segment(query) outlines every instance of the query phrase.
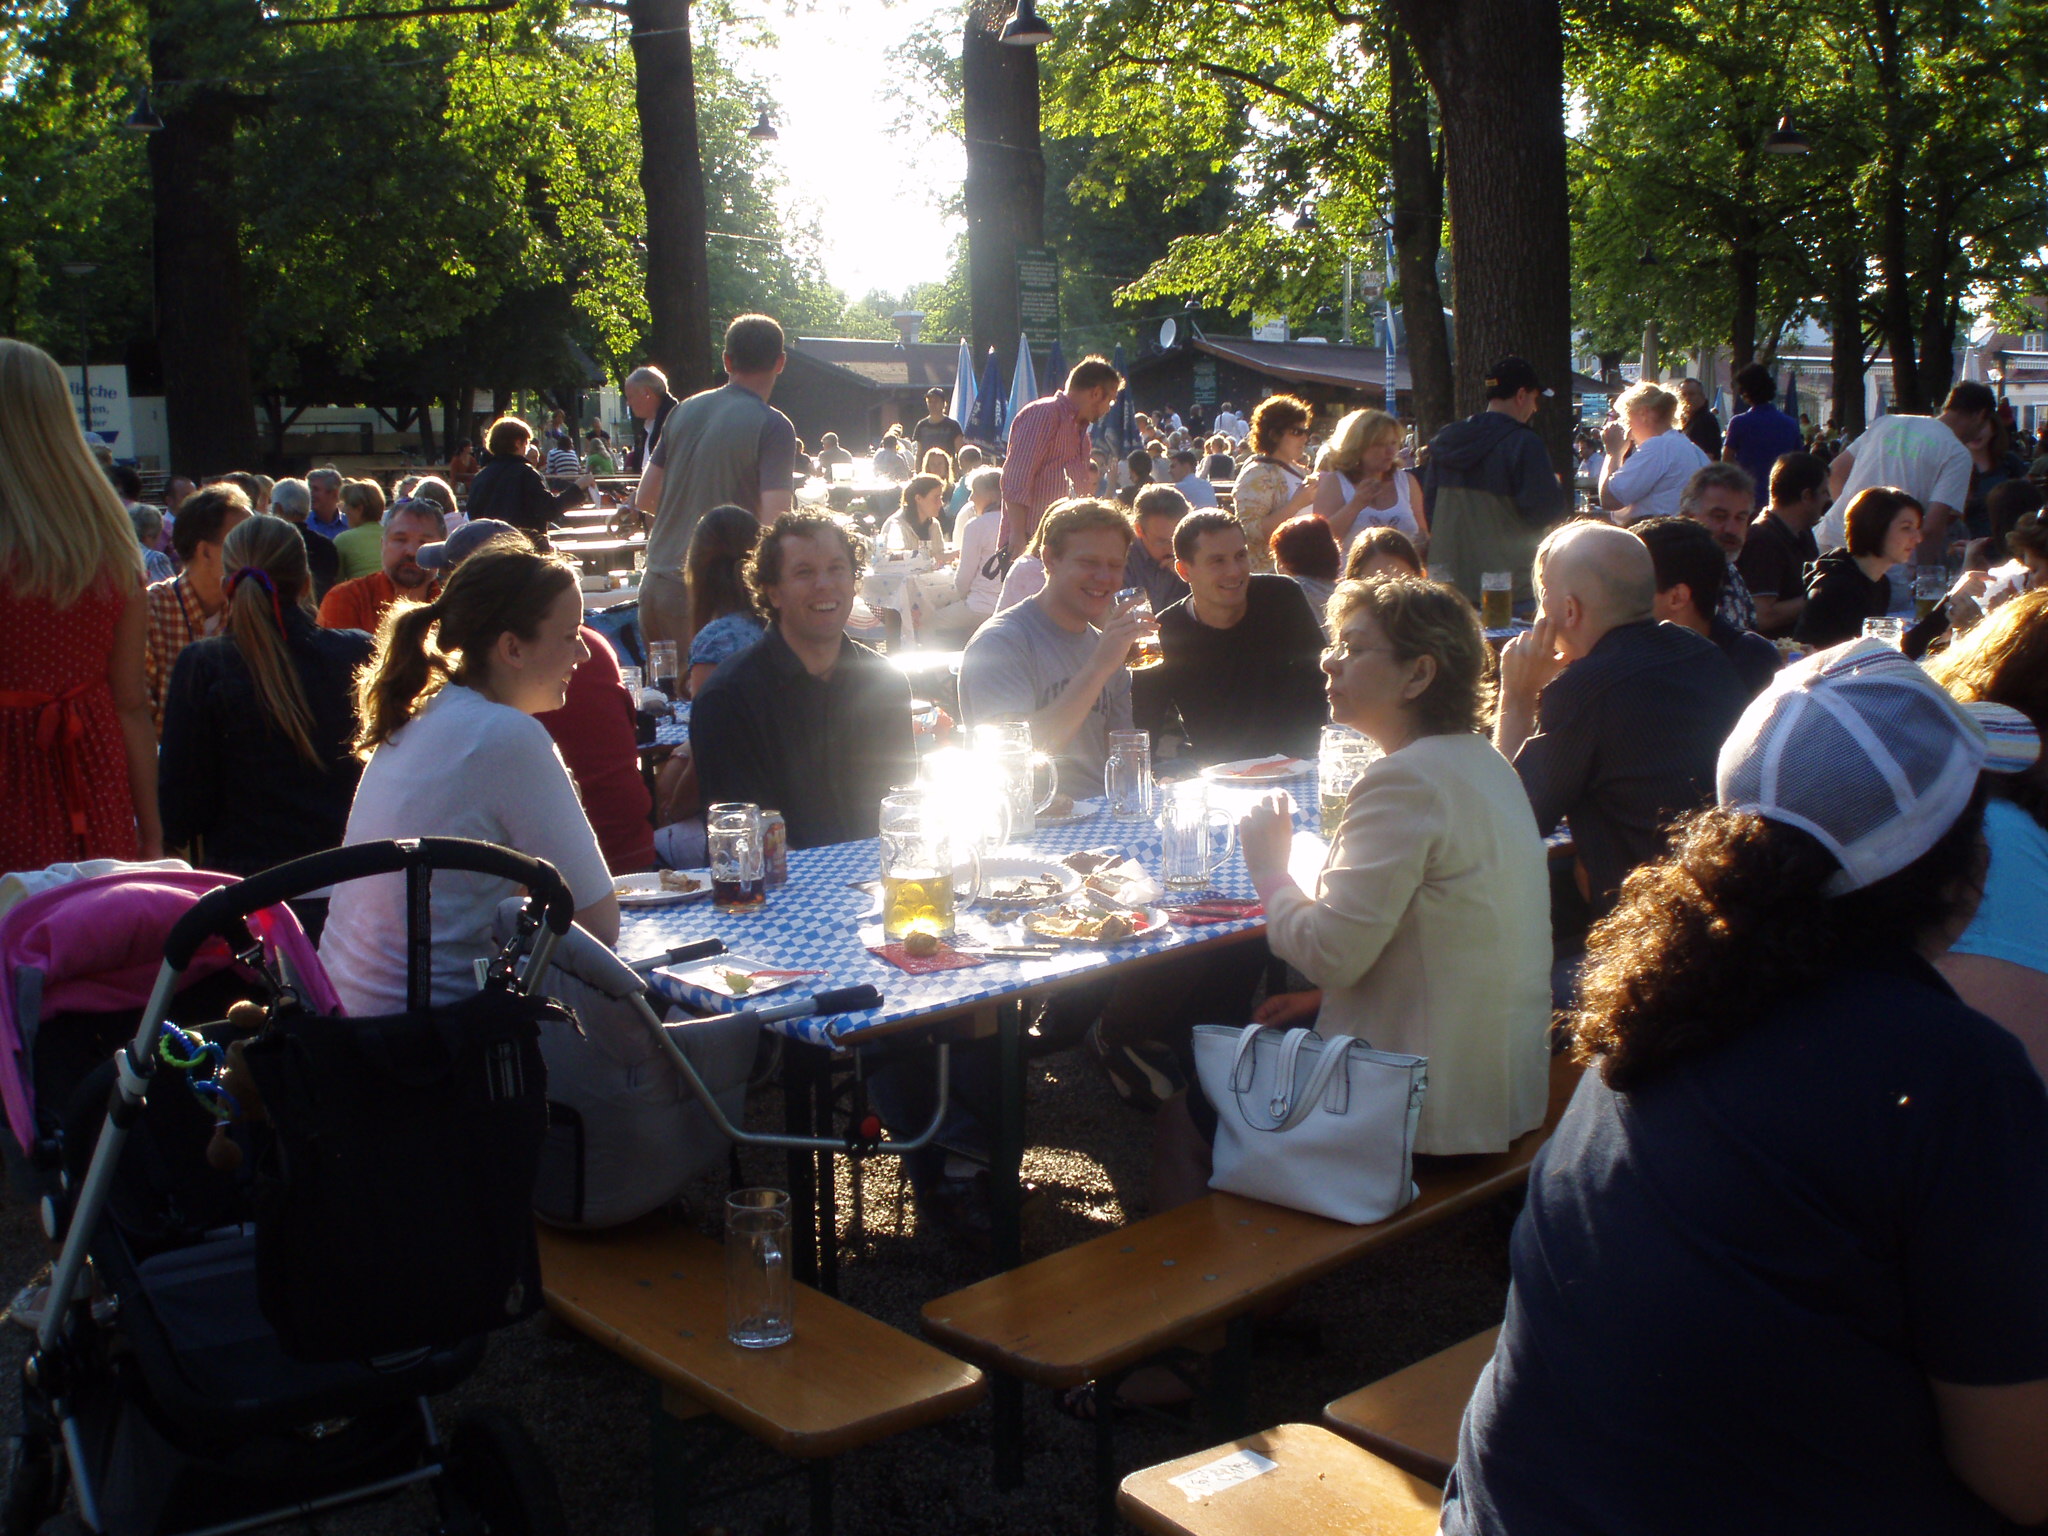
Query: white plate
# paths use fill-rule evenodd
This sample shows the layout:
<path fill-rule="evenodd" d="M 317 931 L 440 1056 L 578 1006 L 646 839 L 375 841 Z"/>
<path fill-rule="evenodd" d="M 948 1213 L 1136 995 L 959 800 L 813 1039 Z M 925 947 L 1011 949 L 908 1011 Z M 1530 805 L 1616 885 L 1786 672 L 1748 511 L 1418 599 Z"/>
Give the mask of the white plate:
<path fill-rule="evenodd" d="M 745 956 L 729 952 L 706 961 L 658 968 L 657 974 L 675 983 L 691 1001 L 707 1007 L 715 1007 L 726 1001 L 742 1000 L 748 1002 L 795 985 L 800 980 L 822 985 L 824 977 L 778 977 L 757 982 L 742 991 L 735 989 L 728 973 L 750 974 L 780 968 Z"/>
<path fill-rule="evenodd" d="M 1143 926 L 1130 934 L 1115 939 L 1085 938 L 1067 938 L 1041 933 L 1025 925 L 1020 919 L 1017 926 L 1027 943 L 1088 944 L 1100 947 L 1130 942 L 1155 935 L 1170 925 L 1168 914 L 1162 909 L 1155 907 L 1132 909 L 1132 915 L 1143 918 Z"/>
<path fill-rule="evenodd" d="M 984 893 L 979 899 L 983 904 L 1000 908 L 1019 909 L 1063 902 L 1080 890 L 1082 878 L 1078 872 L 1052 861 L 1030 857 L 986 856 L 981 859 L 982 889 Z M 1057 894 L 1029 900 L 1017 899 L 999 899 L 985 894 L 990 886 L 1005 880 L 1013 880 L 1028 876 L 1050 877 L 1060 883 Z M 968 869 L 963 865 L 956 872 L 956 880 L 962 880 Z"/>
<path fill-rule="evenodd" d="M 1312 765 L 1306 760 L 1290 757 L 1277 760 L 1269 757 L 1242 760 L 1214 765 L 1200 770 L 1200 777 L 1213 783 L 1225 785 L 1256 785 L 1280 783 L 1306 772 Z"/>
<path fill-rule="evenodd" d="M 689 891 L 676 891 L 663 888 L 659 872 L 632 873 L 614 877 L 613 884 L 621 907 L 628 909 L 692 902 L 709 898 L 712 888 L 709 869 L 672 872 L 698 882 L 696 888 Z"/>

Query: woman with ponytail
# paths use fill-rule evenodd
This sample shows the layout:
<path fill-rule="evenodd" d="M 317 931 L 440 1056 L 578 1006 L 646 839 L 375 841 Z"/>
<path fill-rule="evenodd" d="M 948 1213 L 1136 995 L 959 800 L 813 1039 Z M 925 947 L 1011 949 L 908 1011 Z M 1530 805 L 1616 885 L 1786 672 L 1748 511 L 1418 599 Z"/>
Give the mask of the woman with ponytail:
<path fill-rule="evenodd" d="M 564 707 L 571 673 L 590 654 L 581 636 L 582 599 L 574 567 L 507 534 L 463 560 L 433 603 L 396 602 L 384 618 L 374 658 L 359 676 L 357 752 L 366 760 L 343 842 L 431 836 L 473 837 L 546 860 L 560 872 L 577 903 L 577 920 L 606 944 L 618 938 L 618 907 L 609 870 L 561 755 L 536 715 Z M 406 922 L 402 875 L 360 879 L 336 889 L 320 954 L 349 1014 L 397 1013 L 406 1005 Z M 495 908 L 516 890 L 506 881 L 482 875 L 442 871 L 431 884 L 432 994 L 436 1005 L 475 991 L 472 961 L 489 956 Z"/>
<path fill-rule="evenodd" d="M 294 858 L 340 845 L 361 765 L 353 750 L 357 730 L 353 675 L 375 650 L 372 638 L 360 630 L 323 630 L 314 622 L 306 547 L 295 526 L 275 517 L 251 517 L 233 526 L 221 548 L 224 632 L 185 646 L 179 653 L 166 691 L 158 795 L 168 845 L 185 849 L 194 864 L 247 876 Z"/>

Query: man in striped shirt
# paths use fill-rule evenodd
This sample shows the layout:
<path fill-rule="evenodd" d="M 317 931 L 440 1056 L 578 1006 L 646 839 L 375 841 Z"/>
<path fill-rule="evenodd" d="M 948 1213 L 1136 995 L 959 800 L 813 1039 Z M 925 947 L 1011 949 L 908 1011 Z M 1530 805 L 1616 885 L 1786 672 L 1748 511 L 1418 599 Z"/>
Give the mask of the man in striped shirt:
<path fill-rule="evenodd" d="M 1093 496 L 1098 475 L 1092 461 L 1089 427 L 1107 414 L 1124 381 L 1109 361 L 1092 355 L 1071 369 L 1063 390 L 1022 407 L 1012 423 L 1003 471 L 1004 545 L 1013 557 L 1025 548 L 1045 510 L 1056 501 L 1076 496 Z"/>

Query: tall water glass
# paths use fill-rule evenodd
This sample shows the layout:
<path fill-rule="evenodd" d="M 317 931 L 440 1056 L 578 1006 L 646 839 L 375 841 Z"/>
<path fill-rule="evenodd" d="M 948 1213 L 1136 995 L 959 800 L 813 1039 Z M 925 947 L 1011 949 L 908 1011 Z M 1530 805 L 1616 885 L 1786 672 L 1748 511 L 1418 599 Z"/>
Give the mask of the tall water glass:
<path fill-rule="evenodd" d="M 1234 819 L 1225 811 L 1208 807 L 1206 781 L 1193 779 L 1169 787 L 1160 816 L 1164 884 L 1171 888 L 1198 889 L 1207 885 L 1217 868 L 1229 857 L 1235 843 Z M 1213 834 L 1221 828 L 1222 846 L 1216 848 Z"/>
<path fill-rule="evenodd" d="M 652 684 L 672 700 L 678 697 L 679 651 L 677 641 L 658 640 L 647 643 L 647 671 Z"/>
<path fill-rule="evenodd" d="M 1947 595 L 1949 583 L 1947 568 L 1939 566 L 1916 567 L 1914 582 L 1914 619 L 1916 623 L 1926 619 Z"/>
<path fill-rule="evenodd" d="M 766 889 L 760 808 L 753 803 L 716 803 L 706 811 L 707 840 L 714 906 L 722 912 L 740 912 L 763 906 Z"/>
<path fill-rule="evenodd" d="M 1108 738 L 1109 751 L 1104 771 L 1105 790 L 1111 816 L 1120 820 L 1149 820 L 1155 811 L 1149 731 L 1112 731 Z"/>
<path fill-rule="evenodd" d="M 643 674 L 641 668 L 622 664 L 620 668 L 621 683 L 633 700 L 635 708 L 639 708 Z"/>
<path fill-rule="evenodd" d="M 1032 749 L 1029 722 L 1005 721 L 977 724 L 972 731 L 973 750 L 990 764 L 1010 801 L 1010 837 L 1020 839 L 1030 835 L 1035 828 L 1035 816 L 1048 808 L 1058 791 L 1058 770 L 1052 760 Z M 1042 796 L 1037 793 L 1036 778 L 1041 767 L 1045 771 L 1047 786 Z"/>
<path fill-rule="evenodd" d="M 1376 742 L 1362 733 L 1343 725 L 1329 725 L 1322 730 L 1318 764 L 1319 807 L 1321 831 L 1325 838 L 1331 837 L 1342 820 L 1349 792 L 1369 765 L 1384 754 Z"/>
<path fill-rule="evenodd" d="M 1862 624 L 1862 638 L 1876 640 L 1895 649 L 1903 650 L 1906 620 L 1899 616 L 1867 617 Z"/>
<path fill-rule="evenodd" d="M 787 1193 L 766 1187 L 735 1190 L 727 1196 L 725 1241 L 729 1338 L 738 1346 L 755 1349 L 785 1345 L 793 1336 L 793 1282 L 790 1259 L 791 1215 Z"/>

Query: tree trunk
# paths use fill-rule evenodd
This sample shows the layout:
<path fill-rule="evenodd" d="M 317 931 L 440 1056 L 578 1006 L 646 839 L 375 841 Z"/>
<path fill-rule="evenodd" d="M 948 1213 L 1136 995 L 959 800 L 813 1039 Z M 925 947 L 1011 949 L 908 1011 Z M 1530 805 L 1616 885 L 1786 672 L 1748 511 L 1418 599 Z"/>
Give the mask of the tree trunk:
<path fill-rule="evenodd" d="M 1559 469 L 1570 463 L 1571 384 L 1569 195 L 1563 113 L 1562 27 L 1559 0 L 1392 0 L 1436 97 L 1444 142 L 1456 305 L 1456 398 L 1460 412 L 1479 409 L 1486 367 L 1501 355 L 1520 355 L 1558 393 L 1533 420 Z"/>
<path fill-rule="evenodd" d="M 1899 121 L 1902 86 L 1901 39 L 1897 6 L 1888 0 L 1873 5 L 1883 145 L 1879 187 L 1880 221 L 1878 260 L 1882 282 L 1881 329 L 1890 352 L 1894 389 L 1891 410 L 1921 415 L 1927 411 L 1918 364 L 1913 312 L 1914 296 L 1909 257 L 1909 217 L 1904 186 L 1903 161 L 1911 150 L 1906 129 Z"/>
<path fill-rule="evenodd" d="M 1443 220 L 1443 172 L 1430 138 L 1427 95 L 1404 37 L 1390 12 L 1381 42 L 1388 63 L 1390 86 L 1392 213 L 1393 235 L 1411 382 L 1411 405 L 1419 441 L 1428 442 L 1454 415 L 1454 395 L 1449 344 L 1442 316 L 1443 306 L 1437 271 Z"/>
<path fill-rule="evenodd" d="M 1918 360 L 1921 388 L 1930 411 L 1944 400 L 1953 381 L 1957 302 L 1955 275 L 1958 255 L 1954 232 L 1955 197 L 1945 180 L 1938 187 L 1919 221 L 1926 230 L 1927 255 L 1921 287 L 1924 293 L 1918 340 Z"/>
<path fill-rule="evenodd" d="M 1837 240 L 1830 257 L 1829 324 L 1831 335 L 1831 389 L 1837 426 L 1846 444 L 1865 430 L 1863 324 L 1864 257 L 1859 243 L 1853 239 Z"/>
<path fill-rule="evenodd" d="M 1040 78 L 1036 49 L 1003 45 L 999 36 L 1004 9 L 999 0 L 976 0 L 965 21 L 962 63 L 963 106 L 967 162 L 964 197 L 968 229 L 968 276 L 973 356 L 983 359 L 992 345 L 1005 358 L 1021 331 L 1016 265 L 1017 251 L 1044 243 L 1045 164 L 1040 141 Z"/>
<path fill-rule="evenodd" d="M 646 204 L 647 292 L 651 321 L 647 350 L 651 359 L 667 373 L 673 392 L 681 397 L 710 386 L 714 372 L 706 249 L 706 216 L 688 0 L 627 0 L 636 68 L 635 100 L 641 137 L 640 179 Z"/>
<path fill-rule="evenodd" d="M 221 85 L 195 84 L 164 95 L 159 107 L 165 127 L 149 137 L 157 323 L 169 451 L 169 469 L 195 478 L 254 467 L 258 448 L 243 272 L 233 185 L 237 102 Z M 150 61 L 154 79 L 177 80 L 206 73 L 188 63 L 181 19 L 169 3 L 150 5 Z"/>
<path fill-rule="evenodd" d="M 1643 335 L 1640 363 L 1640 379 L 1646 382 L 1657 382 L 1661 376 L 1660 335 L 1658 322 L 1654 318 L 1646 322 Z"/>
<path fill-rule="evenodd" d="M 1756 243 L 1756 232 L 1748 228 L 1749 222 L 1746 218 L 1732 253 L 1732 265 L 1735 292 L 1730 334 L 1730 376 L 1756 359 L 1761 279 L 1761 254 Z"/>

